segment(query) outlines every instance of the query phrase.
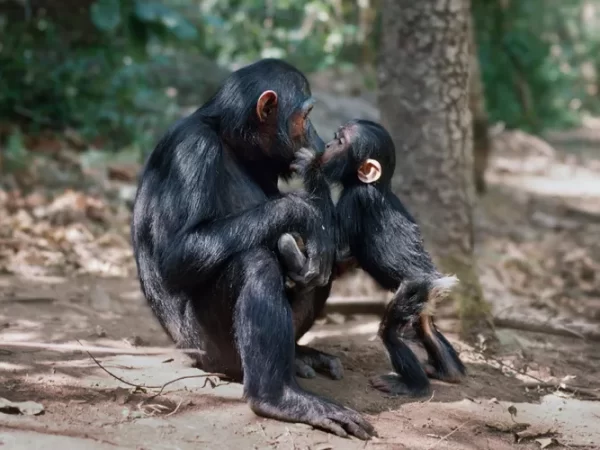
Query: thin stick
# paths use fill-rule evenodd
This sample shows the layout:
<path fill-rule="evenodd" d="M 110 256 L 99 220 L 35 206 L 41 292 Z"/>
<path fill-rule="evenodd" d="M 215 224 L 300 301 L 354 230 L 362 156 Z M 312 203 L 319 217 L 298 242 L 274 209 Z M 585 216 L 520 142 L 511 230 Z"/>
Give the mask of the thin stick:
<path fill-rule="evenodd" d="M 550 322 L 540 323 L 526 321 L 511 317 L 494 317 L 494 324 L 498 327 L 534 332 L 571 337 L 576 337 L 582 339 L 596 342 L 600 341 L 600 333 L 594 330 L 589 329 L 585 330 L 574 330 L 563 325 Z"/>
<path fill-rule="evenodd" d="M 427 400 L 423 402 L 421 402 L 422 404 L 425 403 L 430 403 L 433 399 L 435 394 L 435 390 L 433 390 L 430 398 Z"/>
<path fill-rule="evenodd" d="M 151 386 L 132 383 L 122 378 L 111 372 L 102 365 L 90 352 L 86 351 L 89 357 L 94 361 L 97 366 L 109 375 L 119 381 L 127 385 L 138 388 L 147 389 L 159 389 L 159 392 L 151 397 L 149 400 L 161 395 L 164 390 L 167 386 L 176 382 L 184 379 L 197 378 L 207 378 L 211 376 L 219 378 L 226 378 L 226 375 L 218 373 L 211 373 L 195 375 L 184 376 L 171 380 L 167 382 L 162 385 Z"/>
<path fill-rule="evenodd" d="M 527 382 L 523 385 L 528 388 L 538 387 L 543 388 L 554 388 L 558 390 L 560 389 L 566 391 L 576 394 L 578 392 L 589 397 L 600 399 L 600 393 L 597 392 L 591 389 L 577 386 L 569 386 L 565 383 L 553 382 L 548 382 L 529 374 L 511 367 L 499 360 L 491 356 L 487 356 L 475 349 L 474 352 L 479 354 L 485 358 L 491 360 L 504 367 L 516 373 L 530 378 L 534 380 L 534 382 Z M 562 383 L 565 387 L 561 386 Z"/>
<path fill-rule="evenodd" d="M 181 400 L 173 411 L 166 415 L 165 417 L 168 417 L 174 415 L 179 409 L 183 402 L 183 400 Z"/>
<path fill-rule="evenodd" d="M 575 394 L 579 393 L 592 398 L 596 399 L 600 399 L 600 392 L 597 392 L 592 389 L 576 386 L 569 386 L 564 383 L 559 383 L 545 382 L 539 383 L 526 383 L 526 387 L 552 388 L 569 392 Z"/>
<path fill-rule="evenodd" d="M 161 386 L 147 386 L 147 388 L 154 389 L 160 389 L 159 392 L 150 397 L 148 400 L 155 398 L 162 394 L 162 393 L 167 386 L 181 380 L 195 378 L 206 378 L 207 380 L 202 387 L 204 388 L 208 381 L 208 377 L 214 376 L 220 379 L 222 378 L 226 378 L 226 375 L 218 373 L 207 373 L 209 374 L 195 375 L 183 376 L 169 381 L 165 383 Z M 223 385 L 230 384 L 227 382 L 220 384 Z"/>
<path fill-rule="evenodd" d="M 431 450 L 438 446 L 440 443 L 446 440 L 452 435 L 460 429 L 467 425 L 468 423 L 472 422 L 472 420 L 468 420 L 453 430 L 449 433 L 443 436 L 433 445 L 428 448 L 428 450 Z"/>
<path fill-rule="evenodd" d="M 495 362 L 501 366 L 516 373 L 530 378 L 540 383 L 547 383 L 541 379 L 520 370 L 514 368 L 491 356 L 486 355 L 482 352 L 474 349 L 473 351 L 481 356 L 487 360 L 491 360 Z"/>
<path fill-rule="evenodd" d="M 95 362 L 97 366 L 105 372 L 112 377 L 125 384 L 133 387 L 140 388 L 152 388 L 149 386 L 145 386 L 129 382 L 118 376 L 114 374 L 104 367 L 91 353 L 86 351 L 86 352 L 91 359 Z"/>

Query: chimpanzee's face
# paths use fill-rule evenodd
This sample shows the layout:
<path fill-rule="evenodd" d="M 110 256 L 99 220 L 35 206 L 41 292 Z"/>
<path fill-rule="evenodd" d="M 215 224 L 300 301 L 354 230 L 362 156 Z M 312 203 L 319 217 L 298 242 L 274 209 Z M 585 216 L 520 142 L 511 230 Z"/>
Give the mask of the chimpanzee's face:
<path fill-rule="evenodd" d="M 353 129 L 349 126 L 341 126 L 334 135 L 334 138 L 326 144 L 324 153 L 321 159 L 324 171 L 331 180 L 335 182 L 340 182 L 349 175 L 355 172 L 356 168 L 352 162 L 352 145 Z"/>
<path fill-rule="evenodd" d="M 346 186 L 357 182 L 367 184 L 374 183 L 380 179 L 382 171 L 380 163 L 371 156 L 371 148 L 358 138 L 362 132 L 358 124 L 351 122 L 338 129 L 334 136 L 334 139 L 327 143 L 325 151 L 321 159 L 325 174 L 334 182 L 340 182 Z"/>
<path fill-rule="evenodd" d="M 325 149 L 325 144 L 316 131 L 309 117 L 315 102 L 313 98 L 309 96 L 292 114 L 289 121 L 290 127 L 289 134 L 292 142 L 293 150 L 296 151 L 303 147 L 311 148 L 319 154 L 323 153 Z"/>
<path fill-rule="evenodd" d="M 303 147 L 311 148 L 320 154 L 324 151 L 325 145 L 312 124 L 309 117 L 314 105 L 314 101 L 309 92 L 299 91 L 298 95 L 301 101 L 297 102 L 286 97 L 282 105 L 275 91 L 270 90 L 262 93 L 257 103 L 257 115 L 260 121 L 259 131 L 261 146 L 266 154 L 284 161 L 292 161 L 296 151 Z M 289 104 L 293 101 L 293 106 Z"/>

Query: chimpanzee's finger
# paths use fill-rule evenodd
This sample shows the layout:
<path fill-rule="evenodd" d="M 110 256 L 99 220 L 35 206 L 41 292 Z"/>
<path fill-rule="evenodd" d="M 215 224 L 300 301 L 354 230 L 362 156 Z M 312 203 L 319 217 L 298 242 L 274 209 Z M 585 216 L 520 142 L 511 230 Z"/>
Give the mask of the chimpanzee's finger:
<path fill-rule="evenodd" d="M 286 233 L 279 238 L 277 245 L 279 253 L 282 259 L 283 264 L 287 272 L 291 274 L 300 274 L 306 263 L 306 258 L 300 249 L 293 235 L 292 234 Z M 293 275 L 289 277 L 293 279 Z"/>
<path fill-rule="evenodd" d="M 321 269 L 316 283 L 320 286 L 324 286 L 328 284 L 331 277 L 334 263 L 335 255 L 333 252 L 324 252 L 322 255 L 322 264 L 320 268 Z"/>
<path fill-rule="evenodd" d="M 301 147 L 295 154 L 296 159 L 304 159 L 306 160 L 315 158 L 316 154 L 313 150 L 305 147 Z"/>

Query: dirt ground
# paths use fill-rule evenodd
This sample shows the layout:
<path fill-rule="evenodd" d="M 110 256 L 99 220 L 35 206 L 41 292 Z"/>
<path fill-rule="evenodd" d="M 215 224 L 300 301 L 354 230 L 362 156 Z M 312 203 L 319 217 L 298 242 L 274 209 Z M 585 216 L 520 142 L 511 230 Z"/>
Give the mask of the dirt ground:
<path fill-rule="evenodd" d="M 449 385 L 434 381 L 433 396 L 421 399 L 389 398 L 370 388 L 369 377 L 391 370 L 381 344 L 374 337 L 378 322 L 374 312 L 386 298 L 362 273 L 336 283 L 327 314 L 301 342 L 340 356 L 346 370 L 343 381 L 320 378 L 300 381 L 307 388 L 363 412 L 376 427 L 379 437 L 368 442 L 339 438 L 303 425 L 284 423 L 256 417 L 241 398 L 241 386 L 204 378 L 185 356 L 173 348 L 145 304 L 132 271 L 132 261 L 127 239 L 127 210 L 92 191 L 14 197 L 9 193 L 0 198 L 0 304 L 0 412 L 0 447 L 10 449 L 242 449 L 477 449 L 600 448 L 600 276 L 600 170 L 598 144 L 559 145 L 560 151 L 550 151 L 517 135 L 503 134 L 489 174 L 490 190 L 477 207 L 477 245 L 481 278 L 487 298 L 492 303 L 503 350 L 492 359 L 486 359 L 479 350 L 456 340 L 454 319 L 450 315 L 440 322 L 468 366 L 469 376 L 462 385 Z M 36 402 L 44 408 L 41 414 L 13 414 L 28 405 L 3 408 L 1 398 L 16 402 Z"/>

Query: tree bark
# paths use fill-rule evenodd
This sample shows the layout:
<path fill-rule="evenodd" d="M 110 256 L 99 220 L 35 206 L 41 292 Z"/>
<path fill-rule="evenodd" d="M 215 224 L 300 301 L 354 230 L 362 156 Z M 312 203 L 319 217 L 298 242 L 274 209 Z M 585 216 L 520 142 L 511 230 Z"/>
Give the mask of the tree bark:
<path fill-rule="evenodd" d="M 461 282 L 455 294 L 461 322 L 461 336 L 472 342 L 481 333 L 490 341 L 495 340 L 489 306 L 484 300 L 476 271 L 473 250 L 473 203 L 474 199 L 471 115 L 468 107 L 469 51 L 469 20 L 470 2 L 466 0 L 383 0 L 383 30 L 379 69 L 379 102 L 383 124 L 390 132 L 396 145 L 397 163 L 394 190 L 415 216 L 422 228 L 425 242 L 442 272 L 457 274 Z"/>
<path fill-rule="evenodd" d="M 470 13 L 469 41 L 470 49 L 469 107 L 472 115 L 473 141 L 474 163 L 474 179 L 476 192 L 480 194 L 485 193 L 487 186 L 485 180 L 485 173 L 487 169 L 491 148 L 491 144 L 489 134 L 489 123 L 485 101 L 485 96 L 478 57 L 473 18 Z"/>

